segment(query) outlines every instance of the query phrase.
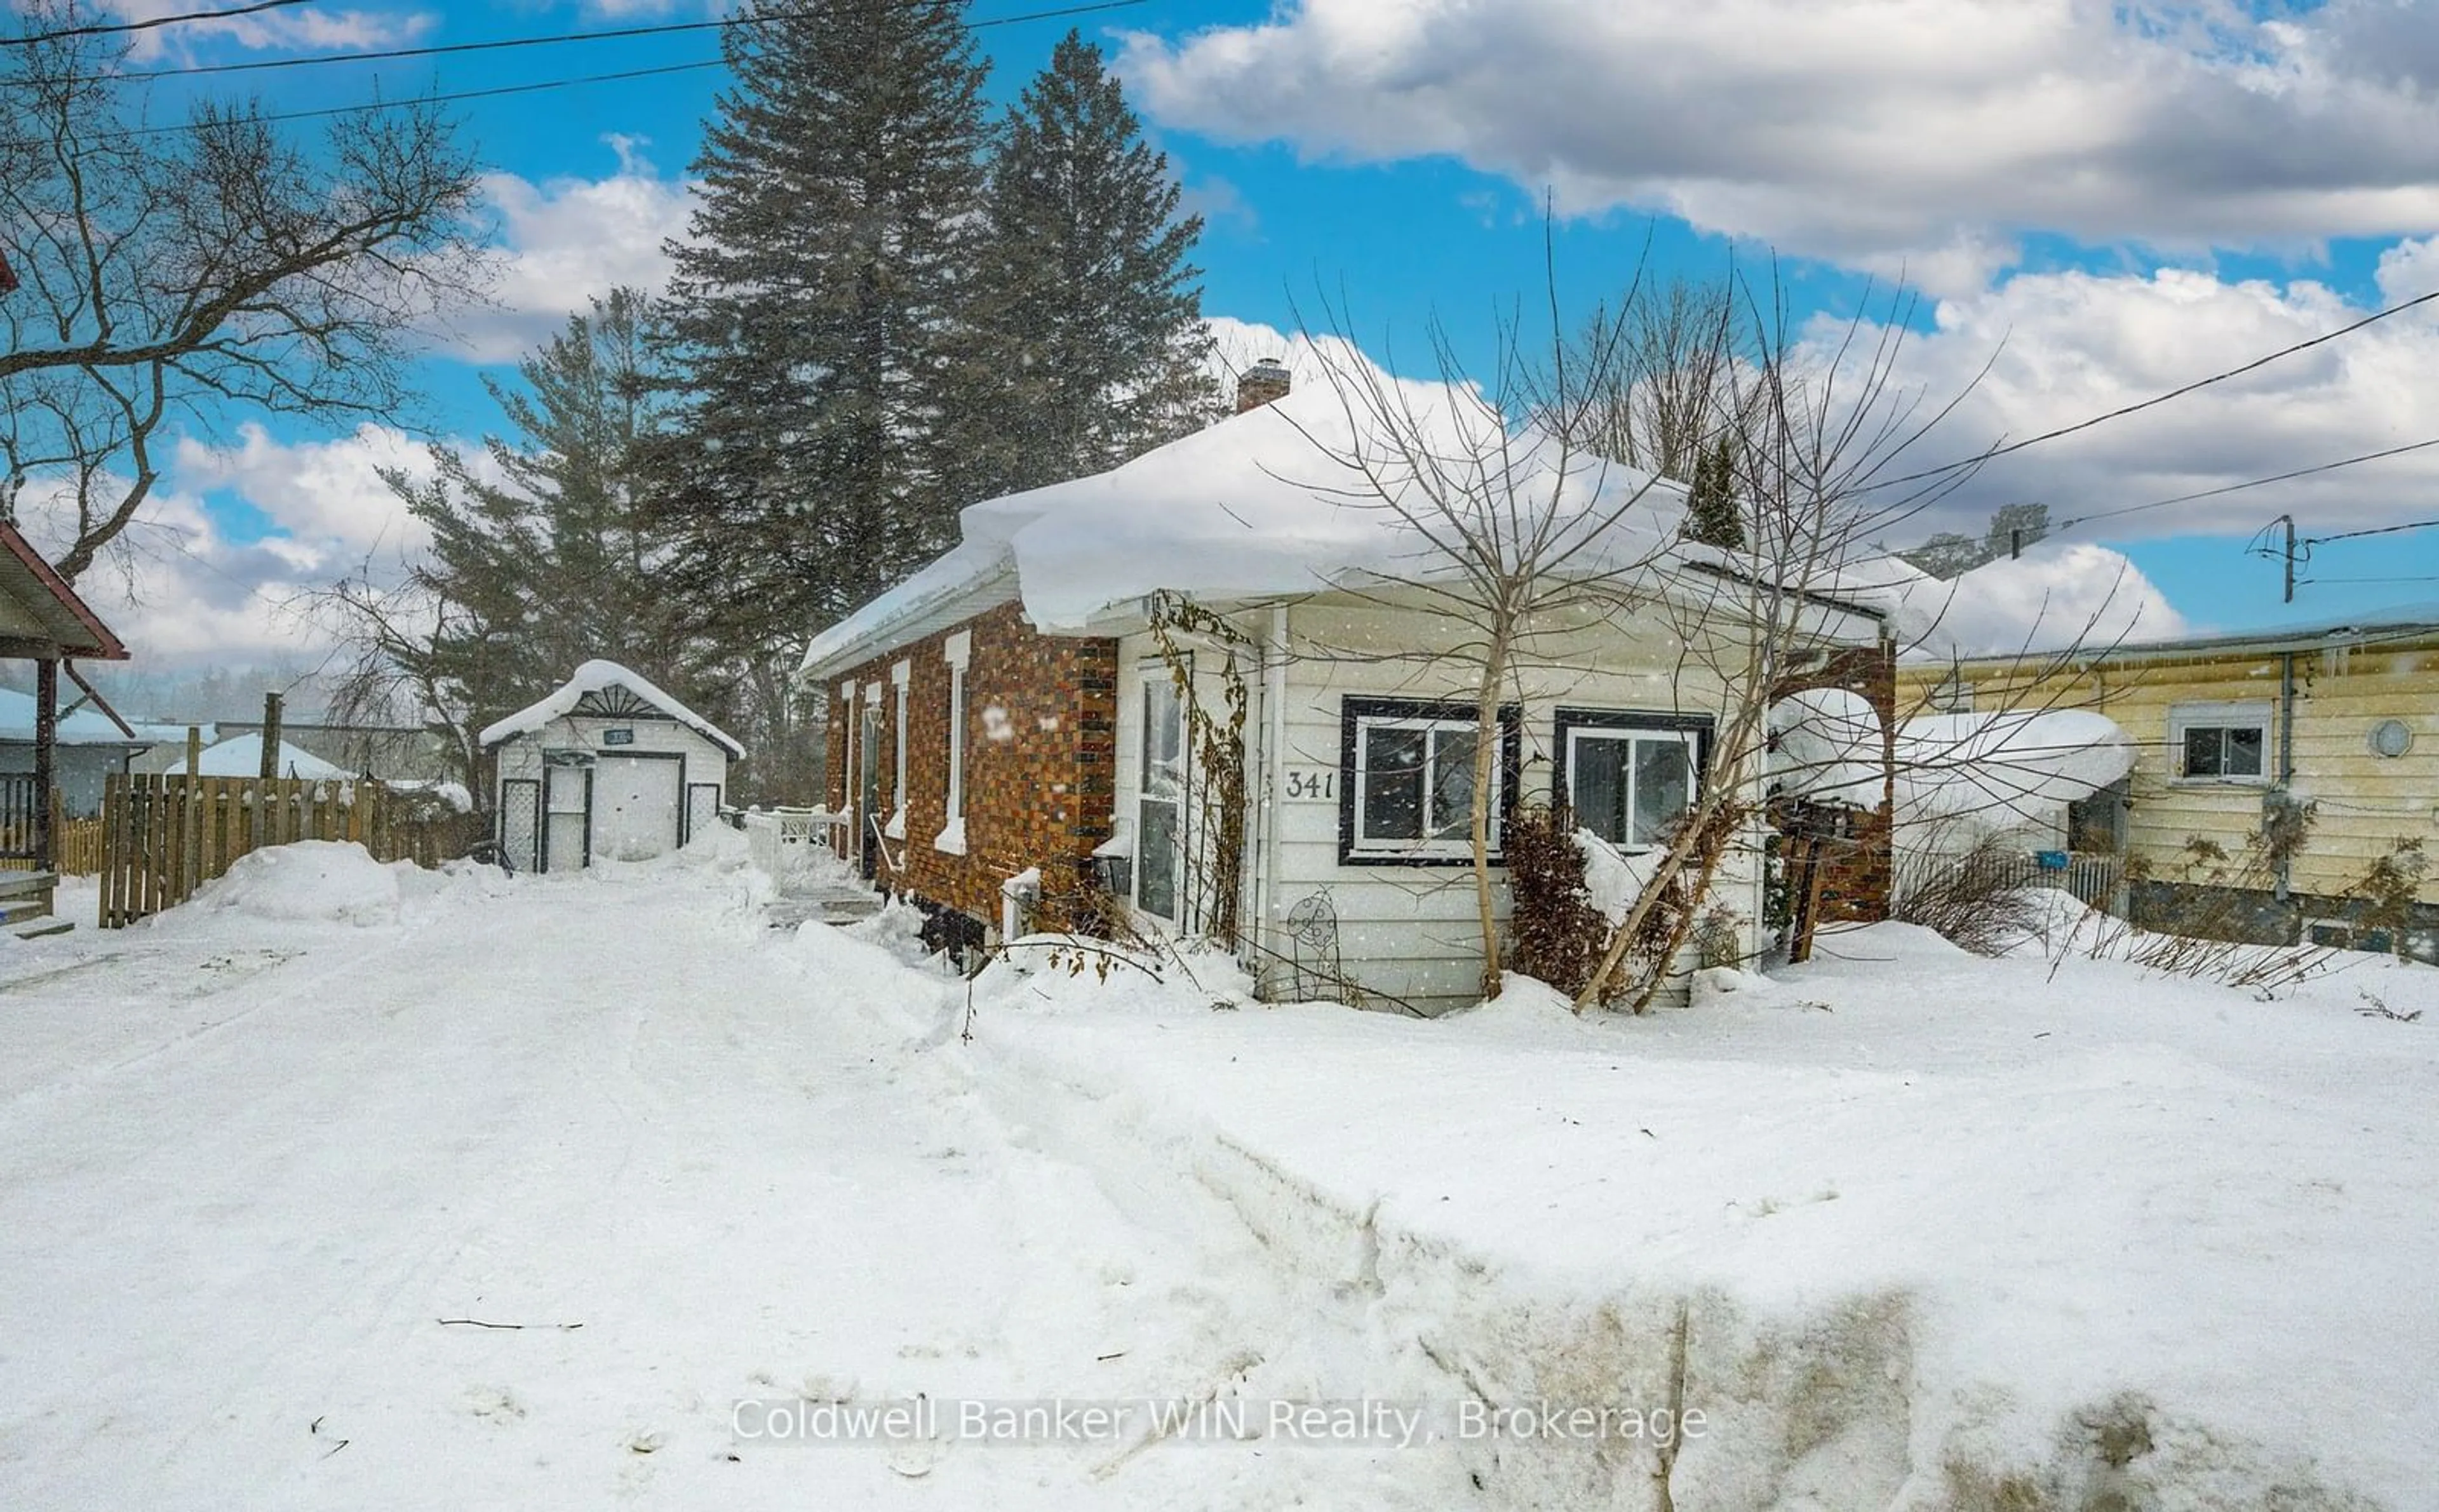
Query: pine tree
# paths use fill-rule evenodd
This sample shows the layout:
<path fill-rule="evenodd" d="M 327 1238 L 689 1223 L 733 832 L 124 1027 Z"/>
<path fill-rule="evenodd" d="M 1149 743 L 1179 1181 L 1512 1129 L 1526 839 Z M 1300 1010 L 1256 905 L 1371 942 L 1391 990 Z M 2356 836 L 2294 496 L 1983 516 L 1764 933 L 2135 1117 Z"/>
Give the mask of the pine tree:
<path fill-rule="evenodd" d="M 1742 550 L 1746 544 L 1742 519 L 1736 494 L 1734 455 L 1730 439 L 1723 436 L 1696 460 L 1688 489 L 1686 511 L 1682 532 L 1684 538 L 1732 551 Z"/>
<path fill-rule="evenodd" d="M 981 185 L 983 77 L 958 2 L 756 0 L 722 38 L 735 84 L 721 96 L 696 163 L 700 200 L 687 240 L 674 242 L 669 309 L 690 408 L 681 437 L 660 458 L 662 520 L 679 558 L 672 586 L 697 617 L 743 657 L 775 658 L 952 542 L 956 516 L 943 436 Z"/>
<path fill-rule="evenodd" d="M 336 593 L 359 658 L 337 701 L 365 711 L 405 698 L 428 723 L 454 738 L 469 775 L 474 771 L 473 731 L 542 696 L 590 657 L 614 659 L 669 687 L 686 686 L 687 648 L 671 622 L 640 507 L 651 441 L 662 423 L 645 295 L 624 288 L 600 300 L 518 365 L 519 383 L 485 381 L 507 423 L 503 434 L 486 437 L 482 466 L 451 448 L 436 447 L 428 479 L 391 470 L 383 478 L 433 538 L 401 589 L 350 582 Z"/>
<path fill-rule="evenodd" d="M 1180 191 L 1165 155 L 1151 149 L 1099 48 L 1071 30 L 1003 121 L 988 180 L 969 366 L 971 386 L 952 423 L 970 471 L 966 492 L 982 498 L 1102 471 L 1210 422 L 1220 412 L 1218 388 L 1208 370 L 1211 338 L 1201 315 L 1200 270 L 1187 261 L 1203 226 L 1200 216 L 1179 217 Z"/>

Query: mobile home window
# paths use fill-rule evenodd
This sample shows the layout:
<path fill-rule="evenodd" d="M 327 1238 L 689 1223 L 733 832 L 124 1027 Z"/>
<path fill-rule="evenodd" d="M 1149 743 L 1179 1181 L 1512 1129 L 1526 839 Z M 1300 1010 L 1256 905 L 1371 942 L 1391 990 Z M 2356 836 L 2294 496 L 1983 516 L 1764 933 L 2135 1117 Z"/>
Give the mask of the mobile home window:
<path fill-rule="evenodd" d="M 1473 708 L 1461 704 L 1348 699 L 1344 721 L 1343 753 L 1342 860 L 1425 863 L 1469 861 L 1479 726 Z M 1504 810 L 1512 795 L 1518 728 L 1515 709 L 1503 709 L 1494 769 L 1499 789 L 1492 794 L 1490 846 L 1495 855 L 1501 846 Z"/>
<path fill-rule="evenodd" d="M 2260 781 L 2267 780 L 2270 716 L 2267 704 L 2179 704 L 2171 710 L 2170 742 L 2180 775 L 2190 779 Z"/>
<path fill-rule="evenodd" d="M 1558 733 L 1565 765 L 1562 791 L 1578 825 L 1623 850 L 1635 851 L 1665 844 L 1691 806 L 1701 777 L 1703 727 L 1700 722 L 1664 717 L 1561 710 Z"/>

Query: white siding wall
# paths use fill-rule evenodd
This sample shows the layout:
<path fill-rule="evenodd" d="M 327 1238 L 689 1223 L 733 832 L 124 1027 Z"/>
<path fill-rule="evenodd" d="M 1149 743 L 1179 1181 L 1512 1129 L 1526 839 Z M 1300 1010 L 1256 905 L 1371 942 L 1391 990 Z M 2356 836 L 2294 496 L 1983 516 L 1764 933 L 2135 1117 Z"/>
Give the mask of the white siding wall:
<path fill-rule="evenodd" d="M 1437 1013 L 1478 998 L 1481 941 L 1469 866 L 1340 863 L 1342 713 L 1348 695 L 1429 701 L 1471 700 L 1465 663 L 1435 655 L 1454 638 L 1445 621 L 1424 614 L 1305 602 L 1291 610 L 1284 771 L 1337 774 L 1326 799 L 1265 793 L 1266 682 L 1250 663 L 1244 670 L 1254 702 L 1246 731 L 1250 787 L 1258 811 L 1248 827 L 1256 852 L 1249 867 L 1249 890 L 1261 874 L 1273 827 L 1259 810 L 1266 796 L 1276 798 L 1277 884 L 1261 939 L 1269 951 L 1292 959 L 1299 948 L 1285 936 L 1284 920 L 1297 903 L 1326 890 L 1338 918 L 1339 968 L 1369 989 Z M 1658 618 L 1546 638 L 1522 674 L 1522 797 L 1548 797 L 1556 712 L 1560 707 L 1717 717 L 1724 701 L 1720 679 L 1677 656 L 1667 622 Z M 1148 634 L 1121 641 L 1117 784 L 1120 819 L 1133 812 L 1141 754 L 1141 677 L 1158 673 L 1156 646 Z M 1751 845 L 1730 860 L 1715 895 L 1747 920 L 1748 951 L 1757 938 L 1761 884 L 1757 828 Z M 1208 709 L 1221 707 L 1217 651 L 1197 655 L 1197 696 Z M 1274 959 L 1265 969 L 1265 987 L 1283 991 L 1293 976 L 1291 965 Z M 1247 633 L 1267 637 L 1267 615 L 1244 621 Z M 1509 907 L 1503 878 L 1497 906 L 1503 922 Z"/>
<path fill-rule="evenodd" d="M 684 756 L 684 784 L 718 783 L 726 801 L 728 755 L 725 748 L 675 720 L 631 717 L 563 716 L 535 732 L 512 738 L 495 748 L 495 784 L 517 778 L 542 780 L 544 751 L 580 749 L 601 756 L 627 753 L 678 753 Z M 613 728 L 632 730 L 632 742 L 614 746 L 604 743 L 602 731 Z"/>

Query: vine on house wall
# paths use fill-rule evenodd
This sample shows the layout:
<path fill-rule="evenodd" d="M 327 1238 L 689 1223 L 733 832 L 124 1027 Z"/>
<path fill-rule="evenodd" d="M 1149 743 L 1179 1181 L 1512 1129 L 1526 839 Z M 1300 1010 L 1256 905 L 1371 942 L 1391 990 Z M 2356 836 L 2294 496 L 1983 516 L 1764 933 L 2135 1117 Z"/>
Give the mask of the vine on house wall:
<path fill-rule="evenodd" d="M 1234 946 L 1238 943 L 1247 796 L 1243 735 L 1250 702 L 1236 649 L 1253 649 L 1253 642 L 1223 617 L 1184 596 L 1165 592 L 1153 596 L 1148 620 L 1156 647 L 1176 685 L 1187 725 L 1200 797 L 1185 840 L 1184 874 L 1189 886 L 1187 918 L 1204 917 L 1206 933 Z M 1177 646 L 1177 633 L 1208 636 L 1230 648 L 1220 675 L 1225 717 L 1217 716 L 1197 698 L 1190 653 Z M 1208 897 L 1207 910 L 1194 907 L 1195 893 Z"/>

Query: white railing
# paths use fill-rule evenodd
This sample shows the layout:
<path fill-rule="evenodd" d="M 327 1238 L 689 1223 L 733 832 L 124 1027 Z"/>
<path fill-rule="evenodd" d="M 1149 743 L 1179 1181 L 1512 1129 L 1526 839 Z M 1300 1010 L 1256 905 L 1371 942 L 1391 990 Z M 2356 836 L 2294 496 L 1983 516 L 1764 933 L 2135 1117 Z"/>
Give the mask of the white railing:
<path fill-rule="evenodd" d="M 1995 866 L 2003 884 L 2016 887 L 2048 887 L 2063 890 L 2088 905 L 2107 911 L 2116 906 L 2116 893 L 2124 880 L 2122 860 L 2114 856 L 2080 852 L 2027 851 L 1994 860 L 1985 857 L 1972 863 Z M 1893 881 L 1895 898 L 1900 900 L 1969 862 L 1964 856 L 1902 848 L 1896 853 Z"/>
<path fill-rule="evenodd" d="M 749 857 L 757 866 L 782 885 L 809 868 L 817 848 L 828 849 L 831 827 L 842 821 L 842 816 L 825 809 L 786 807 L 748 809 L 743 816 Z"/>

